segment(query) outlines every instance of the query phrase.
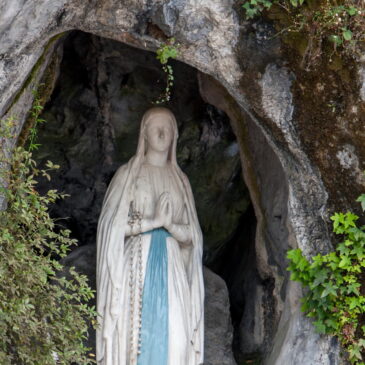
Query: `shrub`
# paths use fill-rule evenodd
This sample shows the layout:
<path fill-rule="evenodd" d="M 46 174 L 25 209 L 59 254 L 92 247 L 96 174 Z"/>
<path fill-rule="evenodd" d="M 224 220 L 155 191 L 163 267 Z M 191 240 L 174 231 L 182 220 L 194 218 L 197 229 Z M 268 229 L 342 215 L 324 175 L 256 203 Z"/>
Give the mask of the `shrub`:
<path fill-rule="evenodd" d="M 318 332 L 337 336 L 343 346 L 347 351 L 351 364 L 364 365 L 365 356 L 365 287 L 364 283 L 365 251 L 365 226 L 358 227 L 356 223 L 359 217 L 351 212 L 337 213 L 332 216 L 334 232 L 342 237 L 343 241 L 337 245 L 336 250 L 325 255 L 318 254 L 309 261 L 299 249 L 289 250 L 287 256 L 290 261 L 288 269 L 291 273 L 291 279 L 299 282 L 308 290 L 302 301 L 302 310 L 310 317 L 315 319 L 314 324 Z M 363 210 L 365 210 L 365 193 L 357 199 L 361 202 Z"/>
<path fill-rule="evenodd" d="M 7 209 L 0 212 L 0 352 L 0 363 L 5 365 L 10 364 L 25 364 L 36 365 L 80 363 L 84 365 L 95 361 L 83 343 L 86 338 L 89 322 L 95 323 L 96 310 L 86 303 L 95 295 L 88 285 L 86 276 L 80 275 L 72 268 L 70 272 L 71 278 L 67 279 L 60 274 L 63 268 L 58 260 L 64 257 L 76 241 L 70 237 L 70 231 L 57 224 L 49 215 L 49 208 L 58 199 L 66 197 L 55 190 L 50 190 L 43 196 L 36 191 L 37 177 L 43 176 L 50 180 L 49 171 L 59 167 L 48 161 L 45 169 L 38 169 L 31 152 L 22 147 L 16 147 L 10 151 L 7 147 L 12 137 L 11 133 L 15 123 L 13 118 L 1 121 L 0 136 L 0 183 L 0 198 L 6 198 Z"/>

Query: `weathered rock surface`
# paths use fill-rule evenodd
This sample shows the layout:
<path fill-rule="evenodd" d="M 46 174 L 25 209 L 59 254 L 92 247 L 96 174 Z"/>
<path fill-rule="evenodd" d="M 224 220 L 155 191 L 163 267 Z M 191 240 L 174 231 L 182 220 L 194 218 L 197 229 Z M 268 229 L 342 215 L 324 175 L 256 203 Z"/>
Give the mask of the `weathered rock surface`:
<path fill-rule="evenodd" d="M 328 217 L 333 211 L 353 208 L 354 200 L 364 190 L 364 181 L 361 172 L 365 169 L 364 73 L 362 64 L 347 65 L 339 62 L 335 65 L 320 65 L 317 71 L 308 72 L 300 67 L 300 53 L 294 44 L 281 45 L 278 37 L 271 37 L 274 31 L 270 24 L 262 22 L 243 22 L 239 7 L 229 0 L 164 0 L 152 2 L 146 0 L 106 1 L 56 0 L 51 2 L 43 0 L 6 0 L 1 4 L 0 19 L 0 117 L 17 114 L 20 131 L 32 102 L 31 88 L 41 77 L 48 63 L 54 60 L 54 48 L 64 40 L 50 38 L 72 29 L 77 29 L 122 42 L 146 50 L 154 51 L 167 36 L 174 36 L 181 45 L 179 59 L 201 71 L 200 81 L 201 93 L 205 100 L 228 115 L 237 138 L 245 182 L 249 189 L 257 220 L 252 270 L 259 273 L 257 285 L 253 285 L 256 293 L 248 307 L 256 308 L 257 317 L 254 325 L 242 326 L 245 335 L 240 338 L 247 347 L 259 349 L 268 365 L 316 364 L 321 365 L 337 365 L 339 361 L 337 345 L 331 338 L 316 336 L 298 310 L 298 302 L 301 292 L 288 284 L 284 256 L 287 247 L 301 247 L 307 255 L 331 249 Z M 251 344 L 247 331 L 256 333 Z"/>
<path fill-rule="evenodd" d="M 205 358 L 204 365 L 233 365 L 237 364 L 234 360 L 232 350 L 233 328 L 231 322 L 230 310 L 229 309 L 230 305 L 228 295 L 228 291 L 225 282 L 217 275 L 205 267 L 204 272 L 205 300 Z"/>

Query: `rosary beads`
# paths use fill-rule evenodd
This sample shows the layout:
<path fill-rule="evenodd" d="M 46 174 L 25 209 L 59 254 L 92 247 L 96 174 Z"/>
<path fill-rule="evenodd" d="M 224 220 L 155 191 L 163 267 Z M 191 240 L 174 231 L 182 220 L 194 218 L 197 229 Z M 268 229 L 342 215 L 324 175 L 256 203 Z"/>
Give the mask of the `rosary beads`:
<path fill-rule="evenodd" d="M 143 275 L 142 262 L 142 214 L 138 211 L 134 209 L 134 205 L 132 201 L 131 206 L 131 211 L 129 215 L 128 225 L 130 224 L 132 236 L 134 233 L 134 228 L 138 229 L 135 235 L 138 235 L 136 265 L 135 263 L 135 249 L 132 237 L 130 260 L 130 275 L 129 279 L 130 295 L 130 316 L 131 320 L 130 333 L 130 352 L 131 364 L 133 363 L 135 358 L 141 353 L 141 340 L 142 318 L 142 306 L 143 284 L 143 280 L 142 273 Z M 134 315 L 136 299 L 135 296 L 137 290 L 137 326 L 136 333 L 138 340 L 137 348 L 135 350 L 134 337 L 135 339 L 134 329 L 135 325 L 134 320 Z M 135 272 L 135 265 L 138 272 Z"/>

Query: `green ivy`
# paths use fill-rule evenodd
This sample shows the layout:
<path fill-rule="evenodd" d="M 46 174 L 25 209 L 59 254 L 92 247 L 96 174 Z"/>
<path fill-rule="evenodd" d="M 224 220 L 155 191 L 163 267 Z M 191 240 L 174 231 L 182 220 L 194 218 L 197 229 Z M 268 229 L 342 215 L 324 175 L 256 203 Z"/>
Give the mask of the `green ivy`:
<path fill-rule="evenodd" d="M 266 10 L 271 8 L 273 4 L 273 0 L 248 0 L 243 3 L 242 7 L 243 7 L 246 13 L 246 17 L 249 19 L 252 19 L 259 15 L 266 9 Z"/>
<path fill-rule="evenodd" d="M 338 244 L 335 250 L 325 255 L 319 254 L 309 260 L 305 257 L 300 249 L 289 250 L 287 256 L 290 261 L 288 269 L 291 273 L 291 280 L 298 281 L 308 289 L 306 294 L 302 301 L 302 309 L 308 317 L 314 318 L 314 324 L 318 332 L 337 336 L 346 350 L 351 364 L 364 365 L 365 355 L 365 294 L 364 290 L 365 244 L 365 226 L 357 227 L 357 221 L 359 217 L 351 212 L 334 214 L 331 218 L 333 222 L 333 231 L 342 238 L 342 242 Z M 362 209 L 365 210 L 365 193 L 356 200 L 362 204 Z"/>
<path fill-rule="evenodd" d="M 38 146 L 35 142 L 35 132 L 30 133 L 29 151 L 21 147 L 6 149 L 15 142 L 13 131 L 16 127 L 16 121 L 13 117 L 0 121 L 0 198 L 5 198 L 7 209 L 0 212 L 0 363 L 5 365 L 12 364 L 20 365 L 83 364 L 95 363 L 94 356 L 84 344 L 88 336 L 88 327 L 91 322 L 95 326 L 96 313 L 95 308 L 87 304 L 94 295 L 93 290 L 89 287 L 86 276 L 78 274 L 72 267 L 69 271 L 69 278 L 65 277 L 64 269 L 60 261 L 77 242 L 70 237 L 70 231 L 64 228 L 49 216 L 49 208 L 58 200 L 66 197 L 53 189 L 42 195 L 36 191 L 37 178 L 42 176 L 50 180 L 50 172 L 60 167 L 48 161 L 45 169 L 39 169 L 30 152 Z M 38 107 L 33 111 L 37 120 L 40 111 Z"/>
<path fill-rule="evenodd" d="M 248 19 L 254 18 L 270 10 L 275 7 L 277 11 L 286 13 L 286 24 L 279 26 L 280 22 L 277 23 L 280 29 L 280 34 L 299 33 L 305 35 L 308 39 L 308 46 L 305 55 L 307 66 L 314 65 L 318 60 L 326 44 L 332 45 L 333 50 L 332 53 L 338 52 L 348 57 L 356 57 L 362 54 L 361 44 L 365 41 L 365 2 L 362 1 L 344 0 L 340 2 L 335 0 L 321 0 L 317 1 L 307 0 L 245 0 L 242 5 Z"/>
<path fill-rule="evenodd" d="M 171 92 L 174 82 L 174 77 L 173 70 L 172 66 L 168 64 L 169 58 L 173 59 L 177 58 L 178 54 L 178 50 L 179 44 L 175 42 L 175 38 L 170 38 L 167 43 L 163 43 L 160 47 L 156 52 L 156 57 L 160 62 L 162 64 L 162 68 L 166 75 L 166 86 L 164 91 L 158 98 L 154 103 L 159 104 L 169 101 L 171 98 Z"/>
<path fill-rule="evenodd" d="M 286 5 L 286 6 L 290 5 L 294 7 L 297 7 L 303 5 L 304 1 L 304 0 L 269 0 L 246 0 L 242 6 L 245 9 L 247 18 L 251 19 L 259 15 L 265 10 L 267 10 L 271 8 L 274 4 L 279 4 L 282 6 Z"/>

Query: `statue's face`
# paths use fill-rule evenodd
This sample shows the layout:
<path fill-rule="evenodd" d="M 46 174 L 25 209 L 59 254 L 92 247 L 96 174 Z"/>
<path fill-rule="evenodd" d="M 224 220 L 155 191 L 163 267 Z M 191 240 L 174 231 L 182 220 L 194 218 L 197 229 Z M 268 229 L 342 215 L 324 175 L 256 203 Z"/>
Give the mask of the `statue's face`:
<path fill-rule="evenodd" d="M 167 116 L 159 115 L 156 116 L 148 122 L 146 130 L 146 136 L 148 144 L 148 148 L 159 152 L 163 152 L 168 150 L 172 141 L 173 133 L 171 123 Z"/>

